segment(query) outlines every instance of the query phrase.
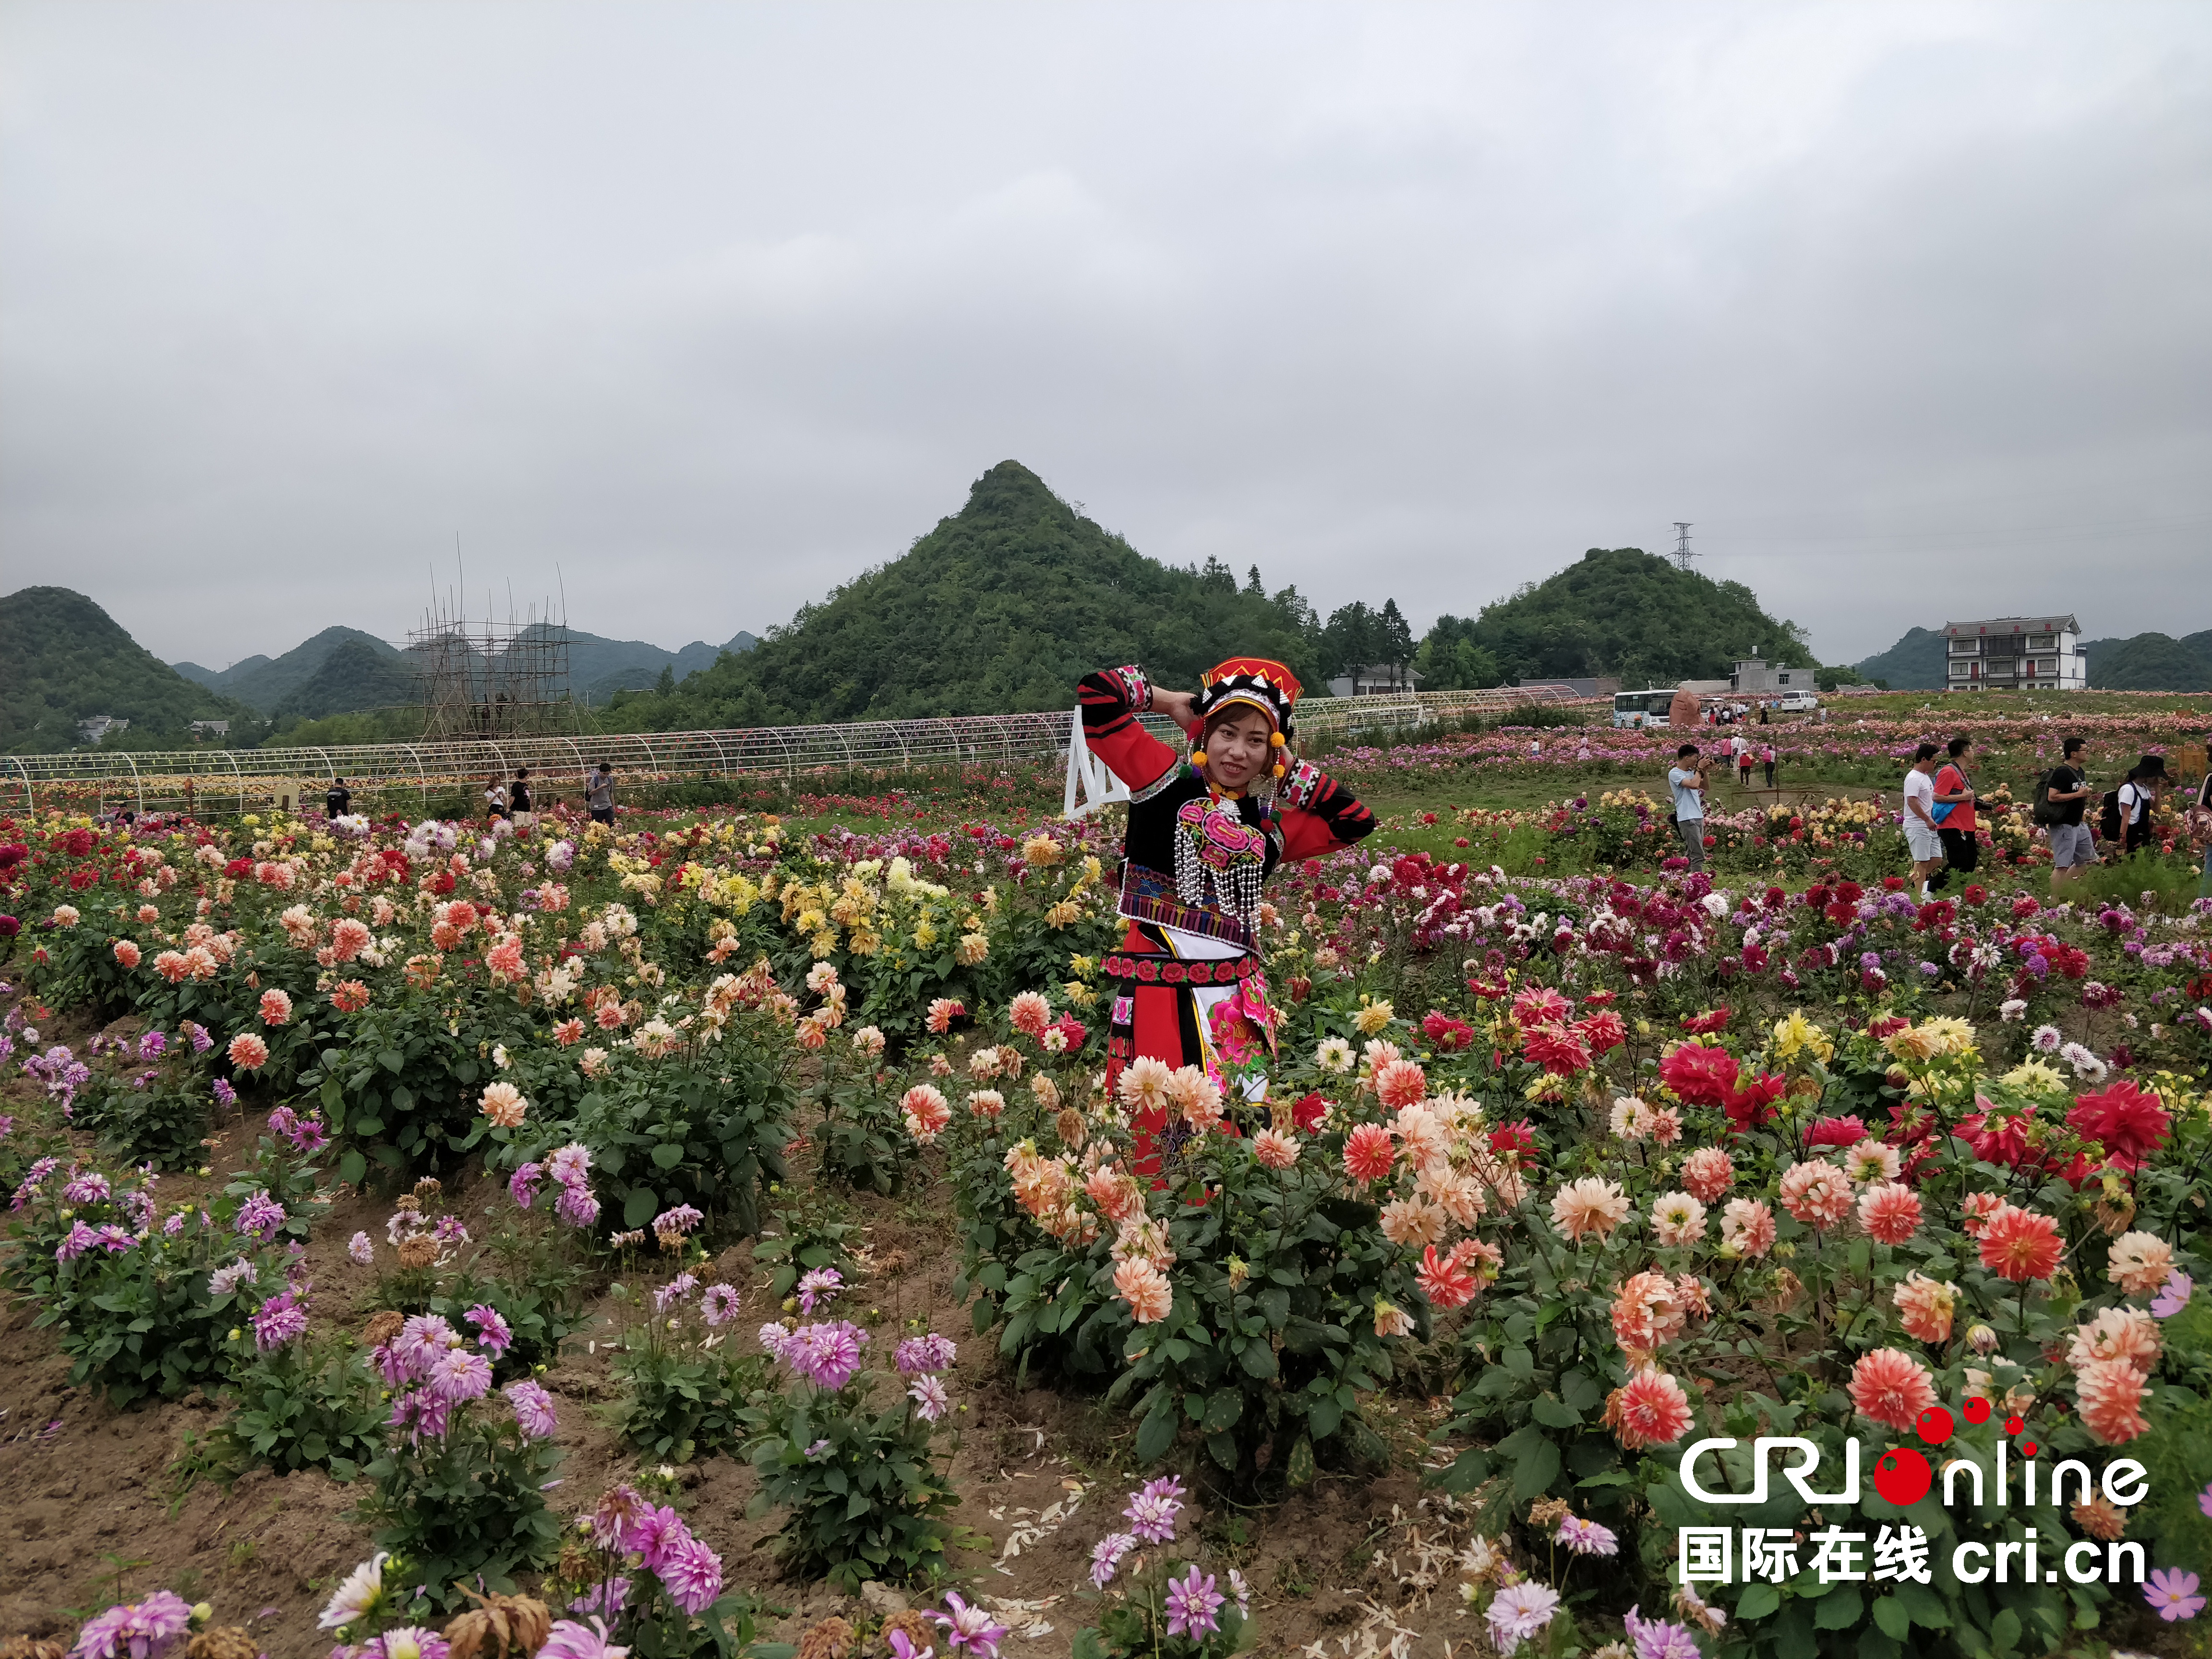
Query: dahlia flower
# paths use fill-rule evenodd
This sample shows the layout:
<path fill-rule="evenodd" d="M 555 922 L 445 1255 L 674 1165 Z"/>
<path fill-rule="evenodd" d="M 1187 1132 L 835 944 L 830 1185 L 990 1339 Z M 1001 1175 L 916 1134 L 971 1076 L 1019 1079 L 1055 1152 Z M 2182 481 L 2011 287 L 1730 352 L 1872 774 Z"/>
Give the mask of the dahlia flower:
<path fill-rule="evenodd" d="M 1923 1342 L 1938 1343 L 1948 1340 L 1953 1324 L 1956 1299 L 1956 1290 L 1949 1284 L 1929 1278 L 1915 1270 L 1893 1289 L 1893 1299 L 1900 1314 L 1900 1322 L 1906 1334 Z"/>
<path fill-rule="evenodd" d="M 1775 1245 L 1778 1226 L 1770 1207 L 1761 1200 L 1740 1198 L 1730 1200 L 1723 1210 L 1719 1227 L 1722 1248 L 1740 1256 L 1753 1259 L 1764 1256 Z"/>
<path fill-rule="evenodd" d="M 1553 1195 L 1550 1210 L 1554 1224 L 1571 1240 L 1578 1243 L 1585 1237 L 1594 1233 L 1602 1239 L 1609 1236 L 1630 1212 L 1630 1201 L 1620 1184 L 1589 1176 L 1562 1185 Z"/>
<path fill-rule="evenodd" d="M 1655 1368 L 1648 1366 L 1609 1395 L 1602 1420 L 1626 1449 L 1632 1451 L 1676 1442 L 1690 1428 L 1694 1418 L 1686 1394 L 1675 1378 Z"/>
<path fill-rule="evenodd" d="M 1925 1408 L 1938 1402 L 1932 1379 L 1920 1364 L 1899 1349 L 1883 1347 L 1863 1355 L 1854 1366 L 1849 1389 L 1856 1410 L 1902 1432 L 1911 1429 Z"/>
<path fill-rule="evenodd" d="M 2163 1342 L 2159 1323 L 2142 1310 L 2128 1305 L 2103 1309 L 2091 1322 L 2075 1329 L 2069 1346 L 2067 1362 L 2078 1371 L 2095 1362 L 2124 1360 L 2147 1376 L 2155 1369 Z"/>
<path fill-rule="evenodd" d="M 1986 1218 L 1978 1243 L 1983 1266 L 2016 1283 L 2048 1279 L 2056 1269 L 2063 1254 L 2063 1243 L 2054 1219 L 2006 1203 Z"/>
<path fill-rule="evenodd" d="M 1707 1217 L 1706 1207 L 1688 1192 L 1674 1192 L 1663 1195 L 1654 1202 L 1652 1219 L 1656 1237 L 1661 1244 L 1670 1247 L 1697 1244 L 1704 1240 Z"/>
<path fill-rule="evenodd" d="M 1794 1164 L 1784 1174 L 1780 1184 L 1780 1200 L 1785 1209 L 1800 1223 L 1818 1229 L 1833 1228 L 1850 1213 L 1852 1204 L 1850 1185 L 1841 1172 L 1830 1164 L 1818 1161 Z"/>
<path fill-rule="evenodd" d="M 1707 1206 L 1717 1202 L 1732 1183 L 1735 1171 L 1729 1153 L 1717 1147 L 1705 1147 L 1692 1152 L 1685 1160 L 1681 1173 L 1684 1186 L 1694 1196 Z"/>
<path fill-rule="evenodd" d="M 2171 1246 L 2155 1234 L 2132 1230 L 2115 1240 L 2109 1251 L 2106 1278 L 2133 1296 L 2149 1296 L 2165 1287 L 2172 1273 Z"/>
<path fill-rule="evenodd" d="M 1147 1324 L 1164 1318 L 1172 1308 L 1172 1289 L 1164 1274 L 1149 1261 L 1133 1256 L 1119 1264 L 1113 1275 L 1115 1291 L 1128 1304 L 1135 1323 Z"/>
<path fill-rule="evenodd" d="M 1498 1590 L 1485 1614 L 1493 1644 L 1501 1654 L 1509 1654 L 1523 1640 L 1533 1637 L 1550 1625 L 1561 1600 L 1557 1591 L 1532 1580 L 1522 1580 Z"/>
<path fill-rule="evenodd" d="M 1901 1244 L 1913 1236 L 1922 1219 L 1921 1200 L 1911 1188 L 1892 1181 L 1868 1187 L 1861 1195 L 1856 1210 L 1861 1228 L 1875 1242 L 1889 1245 Z"/>
<path fill-rule="evenodd" d="M 1358 1124 L 1347 1137 L 1343 1153 L 1344 1168 L 1355 1181 L 1370 1182 L 1387 1178 L 1395 1163 L 1396 1152 L 1389 1130 L 1378 1124 Z"/>

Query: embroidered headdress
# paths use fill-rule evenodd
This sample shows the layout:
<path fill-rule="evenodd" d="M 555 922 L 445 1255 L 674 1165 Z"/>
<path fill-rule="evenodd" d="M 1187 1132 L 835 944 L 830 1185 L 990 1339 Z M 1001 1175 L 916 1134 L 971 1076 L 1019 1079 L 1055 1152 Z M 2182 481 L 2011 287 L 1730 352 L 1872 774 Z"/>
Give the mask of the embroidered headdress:
<path fill-rule="evenodd" d="M 1243 705 L 1257 708 L 1268 717 L 1272 729 L 1270 741 L 1274 752 L 1272 776 L 1280 779 L 1285 774 L 1284 758 L 1295 705 L 1304 688 L 1286 665 L 1274 660 L 1251 657 L 1233 657 L 1200 676 L 1200 689 L 1193 699 L 1194 719 L 1189 735 L 1194 746 L 1193 763 L 1204 765 L 1204 751 L 1199 748 L 1207 720 L 1231 705 Z"/>

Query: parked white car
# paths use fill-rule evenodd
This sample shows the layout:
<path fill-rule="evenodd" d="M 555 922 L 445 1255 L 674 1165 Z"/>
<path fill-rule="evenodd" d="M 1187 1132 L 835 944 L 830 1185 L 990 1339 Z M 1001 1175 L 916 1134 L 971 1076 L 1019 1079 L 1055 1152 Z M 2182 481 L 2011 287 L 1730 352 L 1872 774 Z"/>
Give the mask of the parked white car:
<path fill-rule="evenodd" d="M 1817 696 L 1810 691 L 1797 691 L 1784 696 L 1776 706 L 1780 712 L 1791 713 L 1813 712 L 1820 707 Z"/>

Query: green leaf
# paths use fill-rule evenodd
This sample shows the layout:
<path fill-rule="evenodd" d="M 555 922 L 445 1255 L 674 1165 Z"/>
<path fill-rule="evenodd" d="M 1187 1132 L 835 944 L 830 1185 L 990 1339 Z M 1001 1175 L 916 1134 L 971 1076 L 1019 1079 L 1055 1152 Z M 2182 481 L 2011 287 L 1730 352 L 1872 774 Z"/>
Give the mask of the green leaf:
<path fill-rule="evenodd" d="M 1213 1434 L 1232 1426 L 1242 1415 L 1243 1399 L 1241 1390 L 1234 1388 L 1224 1388 L 1215 1392 L 1206 1401 L 1202 1426 L 1207 1433 Z M 1233 1469 L 1236 1464 L 1232 1462 L 1224 1466 Z"/>
<path fill-rule="evenodd" d="M 631 1189 L 625 1201 L 624 1209 L 624 1223 L 626 1228 L 633 1231 L 645 1226 L 659 1211 L 658 1194 L 651 1188 L 639 1187 Z"/>
<path fill-rule="evenodd" d="M 1335 1433 L 1342 1420 L 1343 1408 L 1331 1397 L 1325 1397 L 1316 1401 L 1309 1410 L 1307 1416 L 1310 1434 L 1314 1440 L 1325 1440 Z"/>
<path fill-rule="evenodd" d="M 380 1116 L 372 1115 L 352 1119 L 349 1127 L 352 1133 L 365 1137 L 374 1137 L 382 1133 L 384 1123 Z"/>
<path fill-rule="evenodd" d="M 1266 1342 L 1255 1340 L 1247 1341 L 1238 1352 L 1239 1363 L 1247 1374 L 1259 1380 L 1271 1379 L 1278 1375 L 1279 1368 L 1274 1354 Z"/>
<path fill-rule="evenodd" d="M 1166 1410 L 1155 1410 L 1146 1418 L 1140 1426 L 1135 1445 L 1135 1453 L 1140 1463 L 1148 1464 L 1155 1462 L 1172 1447 L 1176 1437 L 1176 1418 L 1170 1407 Z"/>
<path fill-rule="evenodd" d="M 1547 1426 L 1563 1429 L 1575 1427 L 1581 1423 L 1581 1413 L 1550 1394 L 1539 1395 L 1531 1403 L 1531 1415 L 1540 1423 Z"/>
<path fill-rule="evenodd" d="M 1736 1604 L 1735 1617 L 1739 1625 L 1771 1616 L 1780 1606 L 1781 1597 L 1779 1586 L 1762 1583 L 1748 1586 Z"/>
<path fill-rule="evenodd" d="M 1310 1482 L 1316 1470 L 1311 1441 L 1307 1436 L 1302 1435 L 1294 1443 L 1290 1457 L 1286 1474 L 1287 1483 L 1294 1488 L 1304 1486 Z"/>
<path fill-rule="evenodd" d="M 2007 1607 L 1999 1611 L 1991 1624 L 1990 1632 L 1993 1646 L 2000 1654 L 2018 1649 L 2021 1632 L 2021 1622 L 2017 1613 L 2012 1608 Z"/>
<path fill-rule="evenodd" d="M 1832 1593 L 1818 1601 L 1814 1617 L 1814 1628 L 1820 1630 L 1838 1630 L 1853 1628 L 1863 1615 L 1862 1593 L 1855 1584 L 1844 1583 L 1835 1588 Z"/>
<path fill-rule="evenodd" d="M 363 1153 L 356 1149 L 345 1152 L 339 1159 L 338 1174 L 341 1181 L 350 1185 L 359 1186 L 367 1172 L 368 1161 Z"/>
<path fill-rule="evenodd" d="M 1949 1612 L 1930 1586 L 1906 1581 L 1899 1581 L 1893 1592 L 1895 1599 L 1903 1605 L 1914 1624 L 1930 1629 L 1948 1629 L 1953 1625 Z"/>
<path fill-rule="evenodd" d="M 396 1050 L 386 1049 L 380 1052 L 377 1060 L 388 1071 L 397 1075 L 404 1069 L 404 1057 Z"/>
<path fill-rule="evenodd" d="M 1910 1615 L 1897 1597 L 1893 1595 L 1877 1597 L 1873 1603 L 1873 1615 L 1875 1622 L 1883 1632 L 1900 1642 L 1908 1638 L 1911 1626 Z"/>
<path fill-rule="evenodd" d="M 1209 1453 L 1220 1468 L 1233 1474 L 1238 1465 L 1239 1455 L 1235 1437 L 1231 1433 L 1223 1432 L 1210 1435 L 1206 1441 Z"/>
<path fill-rule="evenodd" d="M 1557 1443 L 1547 1439 L 1539 1442 L 1535 1449 L 1516 1460 L 1514 1474 L 1514 1491 L 1516 1501 L 1529 1501 L 1547 1492 L 1559 1474 L 1561 1465 L 1561 1455 Z"/>
<path fill-rule="evenodd" d="M 679 1143 L 664 1142 L 655 1146 L 651 1152 L 652 1161 L 661 1170 L 671 1170 L 682 1162 L 685 1154 L 684 1146 Z"/>

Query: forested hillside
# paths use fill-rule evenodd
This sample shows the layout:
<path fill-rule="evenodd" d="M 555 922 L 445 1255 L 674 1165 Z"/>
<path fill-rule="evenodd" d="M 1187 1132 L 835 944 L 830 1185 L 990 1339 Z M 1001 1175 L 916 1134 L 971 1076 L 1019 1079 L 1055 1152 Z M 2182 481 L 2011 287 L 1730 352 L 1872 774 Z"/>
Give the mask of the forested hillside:
<path fill-rule="evenodd" d="M 0 598 L 0 749 L 11 752 L 50 753 L 78 746 L 80 720 L 101 714 L 131 721 L 129 732 L 110 740 L 137 747 L 188 743 L 190 721 L 195 719 L 252 720 L 252 711 L 240 702 L 187 680 L 141 647 L 93 600 L 65 588 L 37 586 Z"/>
<path fill-rule="evenodd" d="M 1771 661 L 1812 662 L 1802 630 L 1795 623 L 1770 617 L 1750 589 L 1737 581 L 1717 582 L 1639 549 L 1590 550 L 1565 570 L 1486 606 L 1473 619 L 1443 615 L 1421 644 L 1424 690 L 1493 684 L 1526 678 L 1619 676 L 1626 685 L 1667 685 L 1686 678 L 1724 678 L 1735 659 L 1761 654 Z"/>
<path fill-rule="evenodd" d="M 977 480 L 963 510 L 941 522 L 902 557 L 856 578 L 740 656 L 731 656 L 665 694 L 625 699 L 606 718 L 615 730 L 721 726 L 1069 708 L 1078 678 L 1099 665 L 1139 661 L 1170 685 L 1191 686 L 1201 670 L 1236 651 L 1278 657 L 1317 687 L 1322 664 L 1317 618 L 1293 586 L 1266 593 L 1255 569 L 1243 584 L 1218 562 L 1200 571 L 1164 566 L 1073 511 L 1024 465 L 1006 460 Z"/>

